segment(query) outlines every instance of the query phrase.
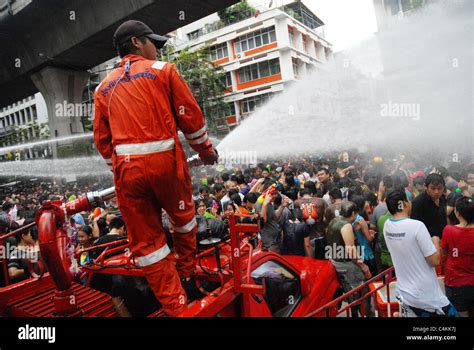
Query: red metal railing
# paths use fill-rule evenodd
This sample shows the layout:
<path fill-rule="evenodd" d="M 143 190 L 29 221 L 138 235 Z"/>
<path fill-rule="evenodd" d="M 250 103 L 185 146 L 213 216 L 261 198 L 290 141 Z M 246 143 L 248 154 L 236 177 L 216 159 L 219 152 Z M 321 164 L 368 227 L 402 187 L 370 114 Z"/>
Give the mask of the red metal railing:
<path fill-rule="evenodd" d="M 126 238 L 119 240 L 98 245 L 87 248 L 81 249 L 76 253 L 79 257 L 83 253 L 93 251 L 93 250 L 104 249 L 100 254 L 94 261 L 98 264 L 103 263 L 106 256 L 109 256 L 114 253 L 118 252 L 130 247 L 129 240 Z M 131 255 L 130 255 L 127 260 L 129 263 Z"/>
<path fill-rule="evenodd" d="M 232 265 L 234 276 L 234 287 L 236 291 L 246 293 L 264 293 L 264 288 L 262 286 L 251 283 L 250 275 L 253 251 L 253 246 L 247 242 L 241 246 L 239 232 L 251 233 L 249 232 L 258 233 L 260 230 L 260 224 L 244 223 L 236 223 L 236 217 L 245 217 L 257 219 L 257 216 L 252 216 L 235 214 L 230 217 L 230 235 L 232 250 Z M 242 253 L 244 247 L 249 247 L 245 282 L 242 281 Z"/>
<path fill-rule="evenodd" d="M 306 317 L 323 316 L 329 317 L 330 316 L 334 317 L 345 312 L 347 317 L 351 317 L 352 308 L 360 306 L 360 312 L 362 317 L 366 316 L 365 304 L 369 298 L 375 298 L 375 294 L 381 289 L 386 288 L 387 298 L 388 318 L 392 315 L 391 309 L 390 288 L 390 283 L 396 280 L 392 274 L 395 268 L 391 267 L 357 287 L 330 302 L 316 310 L 304 316 Z M 357 294 L 361 293 L 366 289 L 370 291 L 368 292 L 346 305 L 340 309 L 338 305 Z M 384 282 L 380 286 L 374 287 L 369 289 L 369 285 L 375 282 L 379 282 L 380 281 Z"/>

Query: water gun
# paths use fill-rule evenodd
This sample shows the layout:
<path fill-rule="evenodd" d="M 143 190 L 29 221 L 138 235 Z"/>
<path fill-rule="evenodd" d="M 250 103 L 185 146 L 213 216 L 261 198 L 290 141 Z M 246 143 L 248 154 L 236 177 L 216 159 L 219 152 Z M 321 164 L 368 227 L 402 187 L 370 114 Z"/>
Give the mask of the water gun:
<path fill-rule="evenodd" d="M 210 218 L 215 219 L 216 217 L 210 212 L 206 210 L 204 214 L 204 215 L 206 218 Z M 218 205 L 216 201 L 213 201 L 212 208 L 214 209 L 218 209 Z"/>
<path fill-rule="evenodd" d="M 214 219 L 216 219 L 216 217 L 211 213 L 207 211 L 205 212 L 204 213 L 204 217 Z"/>
<path fill-rule="evenodd" d="M 275 187 L 278 185 L 274 184 L 269 187 L 261 194 L 257 200 L 257 202 L 262 205 L 267 195 L 271 195 L 275 192 L 277 188 Z"/>

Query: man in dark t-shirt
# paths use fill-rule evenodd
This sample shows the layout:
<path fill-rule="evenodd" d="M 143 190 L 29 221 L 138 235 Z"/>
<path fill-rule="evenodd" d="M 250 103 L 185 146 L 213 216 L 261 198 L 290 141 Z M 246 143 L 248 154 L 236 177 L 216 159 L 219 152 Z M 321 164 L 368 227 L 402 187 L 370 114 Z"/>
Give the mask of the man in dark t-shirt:
<path fill-rule="evenodd" d="M 327 227 L 333 218 L 334 219 L 335 217 L 339 217 L 342 204 L 343 203 L 342 198 L 342 193 L 340 189 L 338 188 L 334 188 L 329 191 L 330 201 L 331 199 L 331 204 L 326 208 L 324 216 L 324 222 L 326 226 Z"/>
<path fill-rule="evenodd" d="M 104 244 L 121 240 L 125 238 L 125 223 L 121 217 L 116 217 L 111 220 L 112 221 L 108 224 L 110 232 L 100 237 L 94 242 L 94 246 L 98 246 Z M 96 260 L 102 253 L 106 248 L 101 248 L 91 251 L 91 257 Z M 124 251 L 120 251 L 115 253 L 114 253 L 109 256 L 108 257 L 120 254 Z"/>
<path fill-rule="evenodd" d="M 426 191 L 416 197 L 412 206 L 411 218 L 423 222 L 427 228 L 431 236 L 437 236 L 441 238 L 442 232 L 447 223 L 447 202 L 444 194 L 445 188 L 445 183 L 443 177 L 438 174 L 433 173 L 428 175 L 425 181 Z"/>
<path fill-rule="evenodd" d="M 310 233 L 309 226 L 303 222 L 301 209 L 295 207 L 291 212 L 291 216 L 289 220 L 286 221 L 283 227 L 283 239 L 281 253 L 284 255 L 311 256 L 310 242 L 309 237 Z"/>
<path fill-rule="evenodd" d="M 275 191 L 275 193 L 265 197 L 263 204 L 255 203 L 255 207 L 257 211 L 261 216 L 263 220 L 263 226 L 260 232 L 262 243 L 262 249 L 269 250 L 279 253 L 280 251 L 282 227 L 281 229 L 280 219 L 284 210 L 289 205 L 289 199 L 285 197 L 282 201 L 282 203 L 275 211 L 275 200 L 281 195 Z"/>

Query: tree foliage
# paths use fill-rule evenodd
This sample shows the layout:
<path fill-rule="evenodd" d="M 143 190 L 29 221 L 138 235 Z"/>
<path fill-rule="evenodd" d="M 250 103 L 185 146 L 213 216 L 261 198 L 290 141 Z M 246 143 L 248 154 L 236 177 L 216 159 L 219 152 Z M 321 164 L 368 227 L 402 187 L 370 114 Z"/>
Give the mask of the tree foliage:
<path fill-rule="evenodd" d="M 217 129 L 217 123 L 219 112 L 229 108 L 222 98 L 225 92 L 224 80 L 225 78 L 225 70 L 220 66 L 213 64 L 209 57 L 209 47 L 206 46 L 192 52 L 188 47 L 176 53 L 173 46 L 167 44 L 163 59 L 168 62 L 173 63 L 184 80 L 185 80 L 199 105 L 206 119 L 207 123 L 208 129 L 215 133 Z"/>
<path fill-rule="evenodd" d="M 226 8 L 218 12 L 218 15 L 221 21 L 228 25 L 245 19 L 255 15 L 256 11 L 255 8 L 248 4 L 246 0 L 243 0 L 238 3 L 232 6 Z"/>

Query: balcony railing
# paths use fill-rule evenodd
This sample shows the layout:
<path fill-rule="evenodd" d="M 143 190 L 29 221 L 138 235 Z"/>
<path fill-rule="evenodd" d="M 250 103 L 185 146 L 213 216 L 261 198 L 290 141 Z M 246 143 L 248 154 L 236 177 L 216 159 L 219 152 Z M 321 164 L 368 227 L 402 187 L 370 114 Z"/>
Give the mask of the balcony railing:
<path fill-rule="evenodd" d="M 194 32 L 188 33 L 188 40 L 195 40 L 202 36 L 216 31 L 233 24 L 241 22 L 256 15 L 257 13 L 261 13 L 272 10 L 275 8 L 257 7 L 240 11 L 234 12 L 232 17 L 225 20 L 219 20 L 205 25 L 205 26 Z M 315 19 L 305 13 L 299 14 L 297 11 L 285 5 L 277 8 L 315 31 L 320 37 L 325 38 L 324 25 L 321 26 Z"/>
<path fill-rule="evenodd" d="M 223 20 L 221 19 L 213 23 L 207 24 L 196 32 L 194 32 L 194 36 L 189 40 L 194 40 L 202 36 L 213 32 L 225 27 L 242 21 L 252 17 L 258 11 L 254 8 L 250 8 L 245 10 L 233 12 L 231 17 L 227 18 Z"/>

